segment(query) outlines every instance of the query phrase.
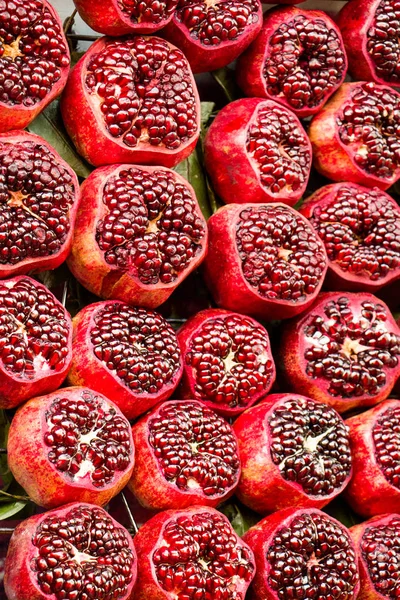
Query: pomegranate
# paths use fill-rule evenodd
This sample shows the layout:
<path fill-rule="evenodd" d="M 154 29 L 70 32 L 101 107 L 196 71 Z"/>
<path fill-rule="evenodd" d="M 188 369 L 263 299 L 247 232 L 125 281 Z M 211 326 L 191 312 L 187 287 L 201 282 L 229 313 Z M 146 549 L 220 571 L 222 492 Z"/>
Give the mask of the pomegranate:
<path fill-rule="evenodd" d="M 387 398 L 400 372 L 400 331 L 386 305 L 373 295 L 366 293 L 354 293 L 337 292 L 320 294 L 316 302 L 301 316 L 287 325 L 282 338 L 281 349 L 281 360 L 287 383 L 295 391 L 331 405 L 341 413 L 360 407 L 372 406 Z"/>
<path fill-rule="evenodd" d="M 310 173 L 312 158 L 311 144 L 300 122 L 292 112 L 273 101 L 254 98 L 246 98 L 230 103 L 221 110 L 211 125 L 205 138 L 205 164 L 216 192 L 225 203 L 266 202 L 281 202 L 291 205 L 295 204 L 305 192 Z"/>
<path fill-rule="evenodd" d="M 227 65 L 238 57 L 256 37 L 262 27 L 262 8 L 260 0 L 179 0 L 172 20 L 168 24 L 163 32 L 167 39 L 181 49 L 187 58 L 194 73 L 206 72 L 221 68 Z"/>
<path fill-rule="evenodd" d="M 81 17 L 92 29 L 106 35 L 117 36 L 133 33 L 151 33 L 163 28 L 171 19 L 177 4 L 177 0 L 165 0 L 161 1 L 147 0 L 146 2 L 135 0 L 85 0 L 74 0 L 74 3 Z"/>
<path fill-rule="evenodd" d="M 201 400 L 209 407 L 226 416 L 235 416 L 265 396 L 273 385 L 275 378 L 275 367 L 270 345 L 268 333 L 264 327 L 250 317 L 218 309 L 206 309 L 189 318 L 177 333 L 182 354 L 184 366 L 181 384 L 178 389 L 180 397 Z"/>
<path fill-rule="evenodd" d="M 133 419 L 172 395 L 179 382 L 183 367 L 178 341 L 174 331 L 161 315 L 139 308 L 133 308 L 119 301 L 107 301 L 93 304 L 86 307 L 75 316 L 74 323 L 73 356 L 68 379 L 71 385 L 78 386 L 82 385 L 104 394 L 113 401 L 127 418 Z"/>
<path fill-rule="evenodd" d="M 38 136 L 24 131 L 15 131 L 0 135 L 0 200 L 2 208 L 0 208 L 0 278 L 37 271 L 56 268 L 65 260 L 71 248 L 74 223 L 80 196 L 78 178 L 69 166 L 47 142 Z"/>
<path fill-rule="evenodd" d="M 265 518 L 245 534 L 243 538 L 254 552 L 256 563 L 256 574 L 251 587 L 251 600 L 290 600 L 294 599 L 355 600 L 360 588 L 356 552 L 348 530 L 340 523 L 326 514 L 316 509 L 294 509 L 290 508 L 275 513 Z"/>
<path fill-rule="evenodd" d="M 301 313 L 312 303 L 320 291 L 327 269 L 327 259 L 324 246 L 314 229 L 305 218 L 293 209 L 282 204 L 269 204 L 265 205 L 253 204 L 231 204 L 218 210 L 208 221 L 209 235 L 209 250 L 204 264 L 206 280 L 218 306 L 269 320 L 284 319 Z"/>
<path fill-rule="evenodd" d="M 135 467 L 128 487 L 144 507 L 156 510 L 187 508 L 196 504 L 215 507 L 233 494 L 239 480 L 240 472 L 240 464 L 237 441 L 231 427 L 226 421 L 200 402 L 192 401 L 168 401 L 159 406 L 138 421 L 133 427 L 133 440 L 137 450 Z"/>
<path fill-rule="evenodd" d="M 342 34 L 348 58 L 350 72 L 356 80 L 376 81 L 378 83 L 398 86 L 400 82 L 400 68 L 399 55 L 400 51 L 398 18 L 400 18 L 400 9 L 396 0 L 351 0 L 345 4 L 338 16 L 337 21 Z"/>
<path fill-rule="evenodd" d="M 318 112 L 330 96 L 334 93 L 344 80 L 347 68 L 347 62 L 342 38 L 339 29 L 328 15 L 321 11 L 303 10 L 299 8 L 279 6 L 271 9 L 265 13 L 261 32 L 247 50 L 239 59 L 237 67 L 237 82 L 246 95 L 275 100 L 294 111 L 298 117 L 304 118 Z"/>
<path fill-rule="evenodd" d="M 207 246 L 207 226 L 196 199 L 194 190 L 185 179 L 173 171 L 157 167 L 141 167 L 126 165 L 97 168 L 82 185 L 82 199 L 78 213 L 71 254 L 67 265 L 78 280 L 93 293 L 104 298 L 116 298 L 134 305 L 155 308 L 164 302 L 179 284 L 204 258 Z"/>
<path fill-rule="evenodd" d="M 66 377 L 71 363 L 72 326 L 69 314 L 49 290 L 45 286 L 26 276 L 19 276 L 0 282 L 0 408 L 13 408 L 30 398 L 53 391 L 59 387 Z"/>
<path fill-rule="evenodd" d="M 67 42 L 63 30 L 62 23 L 55 10 L 47 0 L 2 0 L 0 11 L 0 132 L 25 128 L 56 97 L 60 94 L 66 83 L 70 64 L 70 56 Z"/>
<path fill-rule="evenodd" d="M 371 82 L 344 83 L 338 91 L 312 120 L 309 129 L 309 134 L 313 149 L 314 165 L 319 172 L 334 181 L 349 181 L 370 187 L 377 186 L 384 191 L 400 178 L 400 94 L 388 87 Z"/>
<path fill-rule="evenodd" d="M 395 514 L 388 514 L 379 516 L 351 528 L 350 532 L 358 552 L 361 590 L 357 600 L 391 600 L 399 597 L 399 590 L 398 566 L 400 555 L 399 541 L 400 537 L 400 516 Z"/>
<path fill-rule="evenodd" d="M 268 397 L 258 405 L 249 409 L 236 420 L 233 427 L 238 439 L 242 468 L 242 473 L 236 494 L 243 503 L 259 513 L 265 514 L 295 506 L 321 508 L 342 492 L 350 480 L 351 472 L 351 453 L 346 425 L 336 411 L 331 407 L 297 394 L 275 394 Z"/>
<path fill-rule="evenodd" d="M 88 504 L 73 503 L 57 509 L 31 517 L 20 524 L 12 536 L 6 560 L 5 589 L 8 598 L 14 600 L 90 600 L 132 600 L 137 571 L 137 560 L 132 538 L 129 533 L 102 508 Z"/>
<path fill-rule="evenodd" d="M 61 110 L 66 128 L 81 155 L 92 164 L 96 166 L 119 163 L 151 164 L 173 167 L 188 156 L 196 146 L 200 130 L 200 102 L 195 82 L 188 63 L 182 52 L 166 41 L 157 37 L 130 36 L 122 38 L 101 38 L 93 44 L 74 68 L 71 73 L 61 101 Z"/>
<path fill-rule="evenodd" d="M 86 388 L 71 388 L 62 389 L 42 397 L 31 399 L 18 410 L 11 423 L 7 447 L 9 467 L 16 479 L 35 503 L 46 508 L 54 508 L 73 501 L 104 505 L 126 485 L 132 473 L 134 462 L 134 447 L 129 422 L 114 404 L 105 397 Z"/>
<path fill-rule="evenodd" d="M 254 575 L 255 568 L 253 554 L 245 543 L 237 536 L 226 517 L 213 508 L 197 506 L 181 510 L 170 510 L 158 514 L 141 527 L 134 540 L 134 544 L 138 557 L 138 577 L 134 596 L 135 600 L 191 600 L 197 598 L 244 600 L 247 589 Z"/>

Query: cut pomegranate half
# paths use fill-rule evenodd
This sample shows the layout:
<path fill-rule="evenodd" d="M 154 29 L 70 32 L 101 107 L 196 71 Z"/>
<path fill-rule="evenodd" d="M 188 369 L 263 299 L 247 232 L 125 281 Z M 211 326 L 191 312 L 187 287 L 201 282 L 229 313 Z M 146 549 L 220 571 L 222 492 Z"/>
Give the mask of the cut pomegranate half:
<path fill-rule="evenodd" d="M 133 440 L 137 450 L 135 466 L 132 477 L 128 485 L 135 496 L 144 507 L 156 510 L 177 509 L 189 507 L 197 504 L 215 507 L 232 495 L 238 483 L 240 474 L 240 464 L 237 441 L 231 426 L 221 417 L 198 401 L 166 401 L 133 425 Z"/>
<path fill-rule="evenodd" d="M 371 406 L 387 398 L 400 372 L 400 331 L 387 306 L 375 296 L 365 293 L 356 294 L 341 292 L 322 294 L 306 313 L 287 325 L 282 339 L 281 350 L 281 358 L 286 380 L 292 389 L 331 405 L 340 412 L 346 412 L 355 408 Z"/>
<path fill-rule="evenodd" d="M 311 145 L 307 135 L 297 117 L 289 110 L 273 101 L 256 98 L 246 98 L 230 103 L 221 110 L 211 125 L 205 138 L 204 149 L 205 164 L 216 192 L 225 203 L 268 202 L 281 202 L 291 205 L 295 204 L 305 192 L 310 174 L 312 155 Z"/>
<path fill-rule="evenodd" d="M 347 429 L 345 423 L 333 408 L 296 394 L 275 394 L 268 397 L 259 404 L 249 409 L 236 420 L 233 427 L 238 439 L 242 468 L 242 473 L 236 494 L 243 503 L 258 512 L 265 514 L 285 508 L 299 506 L 321 508 L 342 492 L 350 480 L 351 472 L 351 455 Z"/>
<path fill-rule="evenodd" d="M 182 510 L 171 510 L 160 513 L 143 525 L 135 537 L 134 542 L 138 557 L 138 580 L 135 589 L 135 600 L 184 600 L 197 598 L 244 600 L 247 590 L 255 571 L 253 554 L 245 543 L 237 536 L 226 517 L 214 509 L 198 506 Z"/>
<path fill-rule="evenodd" d="M 7 597 L 14 600 L 82 600 L 87 599 L 100 600 L 131 600 L 137 574 L 137 559 L 131 535 L 102 508 L 88 504 L 73 503 L 43 514 L 36 515 L 22 522 L 16 529 L 11 539 L 6 560 L 5 579 L 4 583 Z"/>
<path fill-rule="evenodd" d="M 161 38 L 153 37 L 131 36 L 122 38 L 101 38 L 93 44 L 74 68 L 71 73 L 61 101 L 61 109 L 66 128 L 81 155 L 95 166 L 120 163 L 150 164 L 173 167 L 188 156 L 196 146 L 200 130 L 200 102 L 195 81 L 186 58 L 182 52 Z"/>
<path fill-rule="evenodd" d="M 275 367 L 271 350 L 268 333 L 265 328 L 252 318 L 237 313 L 216 309 L 206 309 L 189 318 L 177 333 L 183 359 L 184 369 L 181 384 L 178 391 L 180 397 L 201 400 L 209 407 L 226 416 L 235 416 L 265 396 L 273 385 L 275 378 Z"/>
<path fill-rule="evenodd" d="M 71 254 L 68 261 L 68 266 L 77 279 L 94 294 L 104 298 L 115 298 L 136 306 L 155 308 L 164 302 L 187 275 L 203 261 L 207 247 L 207 226 L 198 204 L 194 190 L 185 179 L 173 171 L 159 167 L 142 167 L 126 165 L 120 165 L 100 168 L 94 171 L 82 185 L 82 199 L 78 213 Z"/>
<path fill-rule="evenodd" d="M 67 380 L 73 385 L 82 385 L 104 394 L 113 401 L 127 418 L 133 419 L 172 395 L 178 384 L 182 373 L 182 360 L 177 338 L 173 329 L 161 315 L 141 308 L 133 308 L 116 300 L 89 305 L 79 312 L 74 319 L 73 360 Z"/>
<path fill-rule="evenodd" d="M 320 291 L 327 269 L 327 259 L 325 249 L 315 230 L 305 218 L 293 209 L 282 204 L 261 205 L 257 204 L 231 204 L 218 210 L 208 221 L 209 235 L 209 249 L 204 263 L 206 280 L 218 306 L 269 320 L 285 319 L 297 315 L 310 306 Z"/>
<path fill-rule="evenodd" d="M 344 83 L 338 91 L 312 120 L 309 129 L 309 135 L 313 150 L 314 165 L 319 172 L 334 181 L 349 181 L 370 187 L 376 186 L 385 191 L 400 178 L 400 94 L 388 87 L 369 82 Z"/>
<path fill-rule="evenodd" d="M 286 509 L 275 513 L 264 519 L 246 533 L 243 538 L 253 551 L 256 559 L 256 574 L 251 587 L 251 600 L 269 600 L 316 599 L 355 600 L 360 589 L 356 551 L 348 530 L 342 524 L 318 509 Z"/>
<path fill-rule="evenodd" d="M 25 128 L 56 97 L 60 94 L 66 83 L 70 65 L 70 55 L 62 23 L 55 9 L 45 0 L 2 0 L 0 11 L 0 132 Z"/>
<path fill-rule="evenodd" d="M 13 408 L 29 398 L 50 392 L 58 388 L 66 378 L 71 362 L 72 326 L 69 314 L 49 290 L 45 286 L 26 276 L 21 276 L 0 282 L 0 408 Z"/>

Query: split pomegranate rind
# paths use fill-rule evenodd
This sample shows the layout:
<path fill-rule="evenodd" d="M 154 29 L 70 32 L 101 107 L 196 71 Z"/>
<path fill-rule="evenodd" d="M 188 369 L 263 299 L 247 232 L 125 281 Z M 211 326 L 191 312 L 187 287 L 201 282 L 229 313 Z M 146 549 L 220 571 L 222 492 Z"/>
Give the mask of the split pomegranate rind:
<path fill-rule="evenodd" d="M 60 94 L 66 82 L 70 64 L 70 54 L 61 21 L 53 7 L 45 0 L 2 0 L 0 15 L 0 132 L 25 128 L 54 98 Z"/>
<path fill-rule="evenodd" d="M 194 190 L 185 179 L 173 171 L 159 167 L 141 167 L 126 165 L 102 167 L 94 171 L 82 186 L 82 201 L 78 212 L 71 254 L 67 263 L 77 279 L 92 292 L 104 298 L 116 298 L 136 306 L 155 308 L 167 299 L 182 280 L 200 264 L 205 256 L 207 244 L 207 226 L 198 204 Z"/>
<path fill-rule="evenodd" d="M 62 99 L 61 108 L 65 125 L 80 154 L 95 166 L 119 163 L 151 164 L 173 167 L 188 156 L 196 145 L 200 130 L 200 104 L 196 85 L 188 63 L 182 52 L 163 39 L 155 37 L 128 36 L 123 38 L 102 38 L 94 43 L 72 71 Z"/>
<path fill-rule="evenodd" d="M 16 529 L 11 539 L 6 560 L 5 589 L 8 597 L 18 600 L 31 600 L 51 597 L 56 600 L 93 598 L 129 600 L 136 580 L 137 566 L 136 554 L 130 534 L 102 509 L 89 504 L 74 503 L 46 513 L 34 516 L 21 523 Z"/>

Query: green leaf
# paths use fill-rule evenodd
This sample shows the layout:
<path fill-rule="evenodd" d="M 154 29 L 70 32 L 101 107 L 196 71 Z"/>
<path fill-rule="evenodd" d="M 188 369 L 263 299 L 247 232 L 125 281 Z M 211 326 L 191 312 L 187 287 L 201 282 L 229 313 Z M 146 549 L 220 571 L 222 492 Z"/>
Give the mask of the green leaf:
<path fill-rule="evenodd" d="M 260 515 L 241 505 L 229 502 L 218 509 L 227 517 L 238 536 L 241 537 L 261 519 Z"/>
<path fill-rule="evenodd" d="M 9 502 L 5 504 L 0 505 L 0 520 L 8 519 L 20 512 L 27 506 L 27 502 L 16 501 L 18 502 Z"/>
<path fill-rule="evenodd" d="M 211 210 L 208 198 L 206 178 L 199 158 L 199 149 L 197 148 L 188 158 L 180 163 L 175 167 L 175 171 L 185 178 L 193 187 L 200 207 L 205 218 L 208 219 L 211 214 Z"/>
<path fill-rule="evenodd" d="M 327 506 L 323 510 L 334 518 L 339 521 L 348 528 L 349 528 L 361 522 L 363 520 L 355 514 L 347 503 L 340 496 L 334 500 Z"/>
<path fill-rule="evenodd" d="M 201 102 L 201 126 L 205 128 L 208 124 L 215 110 L 215 103 L 213 102 L 207 102 L 203 101 L 205 102 Z"/>
<path fill-rule="evenodd" d="M 9 486 L 13 480 L 13 476 L 8 466 L 7 454 L 0 454 L 0 484 L 1 490 L 7 490 Z M 4 410 L 0 410 L 0 448 L 6 449 L 10 424 L 6 414 Z"/>
<path fill-rule="evenodd" d="M 223 68 L 219 69 L 212 72 L 211 73 L 215 80 L 221 87 L 226 97 L 228 102 L 231 102 L 242 97 L 240 90 L 236 83 L 235 78 L 235 74 L 233 70 L 228 67 Z"/>

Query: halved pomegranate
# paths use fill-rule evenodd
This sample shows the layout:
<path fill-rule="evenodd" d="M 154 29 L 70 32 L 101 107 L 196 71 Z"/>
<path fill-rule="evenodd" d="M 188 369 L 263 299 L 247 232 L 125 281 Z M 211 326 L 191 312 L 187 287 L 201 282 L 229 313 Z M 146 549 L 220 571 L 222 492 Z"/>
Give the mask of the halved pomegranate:
<path fill-rule="evenodd" d="M 72 326 L 69 314 L 56 298 L 45 286 L 26 276 L 20 276 L 0 282 L 0 408 L 13 408 L 30 398 L 53 391 L 59 387 L 66 377 L 71 363 Z"/>
<path fill-rule="evenodd" d="M 260 0 L 178 0 L 177 8 L 172 19 L 168 24 L 163 32 L 167 39 L 181 49 L 187 58 L 194 73 L 216 70 L 227 65 L 238 57 L 259 33 L 262 25 L 262 8 Z"/>
<path fill-rule="evenodd" d="M 16 275 L 56 268 L 65 260 L 71 249 L 73 228 L 80 198 L 79 183 L 75 173 L 69 166 L 47 142 L 39 136 L 22 131 L 14 131 L 0 135 L 0 278 Z"/>
<path fill-rule="evenodd" d="M 226 517 L 213 508 L 197 506 L 183 510 L 171 510 L 160 513 L 143 525 L 135 537 L 134 542 L 138 557 L 138 578 L 134 596 L 135 600 L 185 600 L 197 598 L 244 600 L 247 590 L 255 572 L 254 557 L 248 546 L 237 536 Z"/>
<path fill-rule="evenodd" d="M 320 294 L 317 300 L 305 313 L 286 326 L 281 343 L 281 359 L 286 380 L 292 389 L 320 401 L 331 405 L 341 413 L 360 407 L 372 406 L 387 398 L 400 372 L 400 331 L 387 306 L 379 299 L 368 293 L 354 293 L 337 292 Z"/>
<path fill-rule="evenodd" d="M 233 427 L 238 439 L 242 468 L 242 472 L 236 494 L 245 505 L 263 514 L 270 513 L 281 509 L 295 506 L 321 508 L 342 492 L 350 480 L 351 472 L 351 455 L 347 429 L 343 420 L 334 409 L 323 404 L 297 394 L 275 394 L 269 396 L 259 404 L 249 409 L 236 420 Z"/>
<path fill-rule="evenodd" d="M 61 20 L 55 10 L 47 0 L 2 0 L 0 10 L 0 132 L 25 128 L 56 97 L 60 94 L 66 83 L 70 64 L 70 55 Z"/>
<path fill-rule="evenodd" d="M 94 294 L 104 298 L 115 298 L 137 306 L 156 308 L 165 301 L 184 278 L 202 262 L 207 248 L 207 226 L 198 204 L 194 190 L 185 179 L 173 171 L 159 167 L 142 167 L 125 165 L 98 168 L 87 178 L 82 187 L 82 199 L 78 213 L 71 254 L 68 265 L 75 277 Z"/>
<path fill-rule="evenodd" d="M 129 488 L 142 505 L 153 510 L 178 509 L 198 505 L 216 507 L 233 494 L 239 480 L 240 472 L 240 462 L 237 441 L 230 424 L 199 401 L 166 401 L 133 425 L 133 440 L 137 450 L 135 467 L 129 484 Z"/>
<path fill-rule="evenodd" d="M 317 113 L 328 99 L 342 83 L 346 75 L 347 61 L 342 38 L 338 27 L 327 14 L 321 11 L 305 10 L 294 7 L 279 6 L 271 9 L 265 13 L 262 30 L 255 40 L 239 59 L 237 66 L 237 80 L 246 95 L 250 96 L 275 100 L 294 111 L 301 118 Z"/>
<path fill-rule="evenodd" d="M 378 188 L 370 189 L 347 182 L 324 186 L 317 191 L 302 204 L 300 211 L 312 224 L 325 244 L 328 257 L 327 287 L 334 290 L 367 291 L 373 292 L 392 282 L 400 279 L 400 208 L 392 198 Z"/>
<path fill-rule="evenodd" d="M 102 508 L 88 504 L 73 503 L 43 514 L 36 515 L 22 522 L 16 529 L 11 539 L 6 561 L 5 590 L 8 598 L 15 600 L 88 600 L 131 600 L 137 574 L 137 558 L 131 535 Z"/>
<path fill-rule="evenodd" d="M 310 174 L 312 158 L 311 144 L 299 120 L 291 111 L 273 101 L 256 98 L 246 98 L 230 103 L 221 110 L 211 125 L 205 138 L 204 151 L 205 164 L 216 192 L 225 203 L 266 202 L 281 202 L 291 205 L 295 204 L 305 192 Z"/>
<path fill-rule="evenodd" d="M 73 501 L 86 502 L 103 506 L 126 485 L 132 473 L 134 462 L 134 446 L 129 422 L 111 401 L 87 388 L 65 388 L 31 400 L 18 410 L 11 423 L 7 446 L 9 467 L 16 479 L 35 503 L 46 508 L 54 508 Z"/>
<path fill-rule="evenodd" d="M 243 539 L 254 552 L 256 563 L 256 573 L 250 592 L 252 600 L 332 599 L 339 600 L 355 600 L 360 589 L 356 551 L 348 530 L 342 524 L 318 509 L 286 509 L 275 513 L 264 519 L 246 533 Z"/>
<path fill-rule="evenodd" d="M 81 17 L 92 29 L 106 35 L 113 36 L 118 36 L 133 33 L 151 33 L 161 29 L 170 21 L 174 13 L 178 0 L 165 0 L 159 1 L 149 0 L 145 1 L 133 0 L 74 0 L 74 3 Z"/>
<path fill-rule="evenodd" d="M 208 221 L 209 235 L 209 250 L 204 264 L 206 280 L 218 306 L 268 320 L 285 319 L 301 313 L 314 301 L 320 291 L 327 269 L 327 259 L 325 249 L 315 230 L 305 218 L 293 209 L 282 204 L 269 204 L 265 205 L 253 204 L 231 204 L 218 210 Z"/>
<path fill-rule="evenodd" d="M 226 416 L 235 416 L 265 396 L 273 385 L 275 378 L 275 367 L 268 334 L 265 328 L 252 318 L 240 314 L 218 309 L 206 309 L 189 318 L 177 333 L 184 364 L 183 376 L 178 391 L 180 397 L 201 400 L 209 407 Z"/>
<path fill-rule="evenodd" d="M 95 166 L 120 163 L 152 164 L 173 167 L 188 156 L 196 146 L 200 130 L 200 103 L 195 81 L 187 60 L 182 52 L 166 41 L 157 37 L 130 36 L 122 38 L 101 38 L 93 44 L 74 68 L 71 73 L 61 101 L 61 109 L 66 128 L 81 155 Z"/>
<path fill-rule="evenodd" d="M 312 144 L 314 164 L 319 172 L 334 181 L 349 181 L 370 187 L 376 186 L 385 190 L 400 178 L 400 94 L 388 87 L 371 82 L 344 83 L 338 91 L 312 120 L 309 129 L 309 136 Z"/>
<path fill-rule="evenodd" d="M 73 357 L 68 379 L 71 385 L 88 387 L 111 398 L 127 418 L 133 419 L 172 395 L 178 384 L 182 373 L 182 360 L 177 338 L 173 329 L 161 315 L 141 308 L 133 308 L 121 302 L 114 301 L 96 303 L 88 306 L 78 313 L 74 319 Z"/>

